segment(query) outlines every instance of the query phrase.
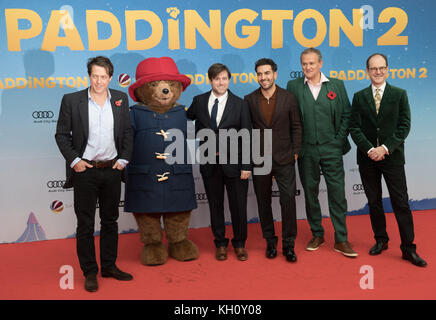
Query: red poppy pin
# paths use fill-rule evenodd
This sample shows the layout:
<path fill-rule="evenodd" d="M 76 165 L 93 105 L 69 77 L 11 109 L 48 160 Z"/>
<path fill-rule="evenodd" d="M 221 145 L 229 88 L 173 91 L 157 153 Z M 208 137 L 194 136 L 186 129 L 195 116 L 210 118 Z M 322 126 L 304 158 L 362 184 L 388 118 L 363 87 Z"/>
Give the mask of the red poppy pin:
<path fill-rule="evenodd" d="M 327 95 L 327 96 L 330 100 L 334 100 L 336 97 L 336 93 L 332 91 L 330 91 Z"/>
<path fill-rule="evenodd" d="M 121 99 L 116 101 L 115 100 L 115 105 L 119 107 L 121 106 L 123 100 Z"/>

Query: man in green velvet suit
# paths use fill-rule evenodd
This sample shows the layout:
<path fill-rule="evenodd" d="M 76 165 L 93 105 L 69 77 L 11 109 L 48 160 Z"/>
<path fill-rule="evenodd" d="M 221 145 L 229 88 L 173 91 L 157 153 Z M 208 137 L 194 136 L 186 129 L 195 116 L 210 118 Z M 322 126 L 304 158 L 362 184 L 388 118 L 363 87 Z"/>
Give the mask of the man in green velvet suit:
<path fill-rule="evenodd" d="M 335 242 L 334 249 L 348 257 L 355 257 L 359 255 L 352 249 L 348 239 L 346 223 L 347 203 L 345 196 L 345 189 L 343 159 L 343 154 L 347 153 L 351 147 L 347 138 L 350 116 L 350 103 L 343 82 L 337 79 L 327 78 L 320 70 L 323 64 L 322 57 L 319 50 L 312 48 L 308 48 L 301 53 L 300 60 L 303 72 L 305 76 L 288 82 L 287 89 L 295 94 L 299 104 L 303 125 L 303 138 L 302 149 L 298 162 L 300 177 L 304 190 L 307 219 L 310 225 L 313 236 L 312 240 L 307 244 L 306 249 L 310 251 L 316 250 L 325 243 L 321 209 L 318 197 L 319 191 L 320 175 L 324 176 L 327 188 L 329 212 L 335 232 Z"/>
<path fill-rule="evenodd" d="M 367 71 L 372 85 L 356 93 L 353 99 L 350 132 L 353 140 L 357 146 L 357 160 L 362 182 L 368 201 L 371 223 L 376 243 L 369 251 L 369 255 L 378 255 L 388 248 L 389 239 L 386 230 L 386 221 L 382 201 L 382 188 L 381 179 L 383 175 L 387 186 L 394 213 L 399 227 L 401 242 L 402 257 L 416 265 L 422 267 L 427 266 L 426 262 L 417 255 L 416 246 L 413 242 L 414 236 L 413 218 L 409 207 L 406 180 L 404 166 L 405 162 L 404 147 L 404 142 L 409 133 L 411 120 L 410 111 L 407 94 L 405 90 L 392 86 L 385 81 L 388 75 L 388 62 L 385 55 L 377 53 L 370 56 L 367 60 Z"/>

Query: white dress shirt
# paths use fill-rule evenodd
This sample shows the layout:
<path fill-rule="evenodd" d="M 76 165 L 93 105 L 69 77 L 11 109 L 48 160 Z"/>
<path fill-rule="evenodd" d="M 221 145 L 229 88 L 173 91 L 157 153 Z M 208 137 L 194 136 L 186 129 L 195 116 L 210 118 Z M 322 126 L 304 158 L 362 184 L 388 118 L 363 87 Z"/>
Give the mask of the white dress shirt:
<path fill-rule="evenodd" d="M 377 89 L 379 89 L 380 99 L 382 99 L 384 91 L 386 86 L 386 82 L 385 82 Z M 376 87 L 372 84 L 371 86 L 374 99 L 375 99 L 376 91 L 377 87 Z M 383 144 L 380 146 L 384 147 L 384 148 L 389 155 L 389 151 L 387 147 Z M 374 148 L 374 147 L 369 149 L 367 153 L 369 154 Z"/>
<path fill-rule="evenodd" d="M 220 123 L 226 104 L 228 97 L 228 91 L 223 95 L 218 98 L 214 95 L 213 91 L 211 91 L 211 92 L 208 103 L 208 107 L 209 115 L 211 115 L 212 109 L 215 102 L 215 99 L 218 99 L 218 107 L 216 120 L 217 126 L 218 127 Z"/>
<path fill-rule="evenodd" d="M 386 86 L 386 82 L 385 82 L 377 89 L 380 89 L 379 92 L 381 99 L 382 99 L 384 91 Z M 371 85 L 374 99 L 375 99 L 376 92 L 377 86 L 376 88 L 373 84 Z"/>
<path fill-rule="evenodd" d="M 321 71 L 321 75 L 320 82 L 317 84 L 312 84 L 305 76 L 304 80 L 304 84 L 308 83 L 309 88 L 312 94 L 315 101 L 316 101 L 320 91 L 321 91 L 322 85 L 322 83 L 330 81 L 329 80 Z"/>
<path fill-rule="evenodd" d="M 87 144 L 82 158 L 84 159 L 98 161 L 104 161 L 111 160 L 117 157 L 117 152 L 114 139 L 114 120 L 111 103 L 110 102 L 111 96 L 109 90 L 107 99 L 102 107 L 92 99 L 88 89 L 88 107 L 89 131 Z M 70 165 L 72 169 L 81 159 L 78 157 Z M 118 159 L 118 162 L 124 167 L 128 162 L 122 159 Z"/>

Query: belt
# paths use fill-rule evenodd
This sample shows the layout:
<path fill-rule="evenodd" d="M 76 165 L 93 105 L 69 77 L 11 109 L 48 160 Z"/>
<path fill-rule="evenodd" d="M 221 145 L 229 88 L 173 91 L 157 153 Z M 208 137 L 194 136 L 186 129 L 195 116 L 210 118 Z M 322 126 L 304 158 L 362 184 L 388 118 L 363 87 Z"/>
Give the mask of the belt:
<path fill-rule="evenodd" d="M 92 161 L 85 159 L 81 159 L 88 163 L 92 165 L 95 168 L 101 168 L 112 167 L 115 163 L 118 160 L 116 159 L 109 160 L 103 161 Z"/>

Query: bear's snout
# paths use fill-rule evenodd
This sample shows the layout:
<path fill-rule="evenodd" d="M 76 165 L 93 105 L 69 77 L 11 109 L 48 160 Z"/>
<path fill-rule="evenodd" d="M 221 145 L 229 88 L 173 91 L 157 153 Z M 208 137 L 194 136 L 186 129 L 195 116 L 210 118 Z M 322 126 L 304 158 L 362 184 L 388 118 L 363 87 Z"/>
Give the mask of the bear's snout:
<path fill-rule="evenodd" d="M 163 89 L 162 90 L 163 95 L 164 94 L 168 94 L 169 93 L 169 89 L 165 88 Z"/>

